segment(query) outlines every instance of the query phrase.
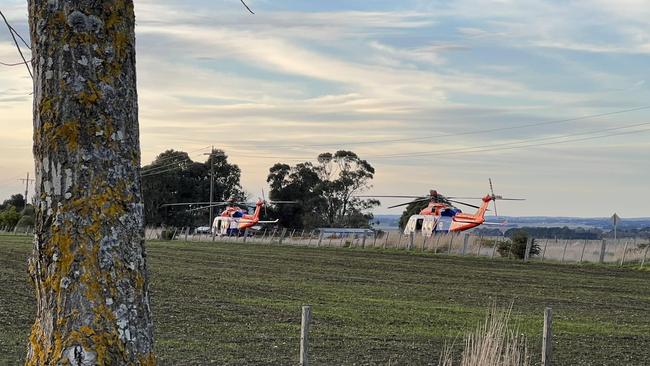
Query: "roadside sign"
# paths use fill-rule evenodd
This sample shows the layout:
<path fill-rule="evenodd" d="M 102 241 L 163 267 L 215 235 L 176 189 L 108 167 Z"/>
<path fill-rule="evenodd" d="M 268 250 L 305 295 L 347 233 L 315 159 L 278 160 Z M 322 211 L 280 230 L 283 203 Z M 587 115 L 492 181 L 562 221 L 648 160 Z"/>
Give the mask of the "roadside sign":
<path fill-rule="evenodd" d="M 617 237 L 617 227 L 621 220 L 621 218 L 615 213 L 614 213 L 611 218 L 611 221 L 614 227 L 614 238 L 616 241 Z"/>

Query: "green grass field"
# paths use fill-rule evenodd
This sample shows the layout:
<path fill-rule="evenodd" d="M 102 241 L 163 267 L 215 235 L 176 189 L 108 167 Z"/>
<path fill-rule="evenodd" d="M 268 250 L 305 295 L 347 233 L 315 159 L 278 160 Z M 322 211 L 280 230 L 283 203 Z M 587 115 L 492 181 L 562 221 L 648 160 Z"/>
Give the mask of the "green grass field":
<path fill-rule="evenodd" d="M 444 343 L 462 343 L 462 335 L 476 326 L 492 303 L 507 307 L 513 302 L 514 322 L 528 338 L 535 365 L 539 363 L 543 310 L 548 305 L 554 308 L 554 360 L 556 365 L 650 365 L 650 272 L 612 267 L 525 263 L 513 261 L 361 249 L 321 249 L 240 244 L 164 242 L 148 242 L 152 308 L 156 329 L 157 351 L 161 365 L 221 365 L 225 364 L 290 365 L 298 361 L 301 305 L 312 304 L 311 362 L 315 365 L 415 365 L 436 364 Z M 19 364 L 25 353 L 26 340 L 36 310 L 26 268 L 26 259 L 31 250 L 30 238 L 0 234 L 0 364 Z"/>

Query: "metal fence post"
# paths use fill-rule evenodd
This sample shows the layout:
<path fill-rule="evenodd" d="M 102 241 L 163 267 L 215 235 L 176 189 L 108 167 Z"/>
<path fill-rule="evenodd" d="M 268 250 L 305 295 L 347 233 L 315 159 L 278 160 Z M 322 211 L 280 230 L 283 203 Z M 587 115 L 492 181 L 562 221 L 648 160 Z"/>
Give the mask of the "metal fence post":
<path fill-rule="evenodd" d="M 464 234 L 463 243 L 462 253 L 461 253 L 463 256 L 466 255 L 467 248 L 469 239 L 469 235 L 468 234 Z"/>
<path fill-rule="evenodd" d="M 278 244 L 281 245 L 282 245 L 287 229 L 285 228 L 283 228 L 278 239 Z"/>
<path fill-rule="evenodd" d="M 546 307 L 544 314 L 543 342 L 542 347 L 542 366 L 551 366 L 552 352 L 552 308 Z"/>
<path fill-rule="evenodd" d="M 585 249 L 587 244 L 587 239 L 584 239 L 584 241 L 581 253 L 580 262 L 581 263 L 582 263 L 584 256 Z"/>
<path fill-rule="evenodd" d="M 647 243 L 645 248 L 644 255 L 641 262 L 640 268 L 643 269 L 646 259 L 648 251 L 649 248 L 650 250 L 650 242 L 648 243 Z"/>
<path fill-rule="evenodd" d="M 566 239 L 565 242 L 565 244 L 562 257 L 561 263 L 564 263 L 565 259 L 565 256 L 569 240 L 570 239 Z"/>
<path fill-rule="evenodd" d="M 272 245 L 272 242 L 275 235 L 277 231 L 277 228 L 274 228 L 272 232 L 270 237 L 269 238 L 269 245 Z"/>
<path fill-rule="evenodd" d="M 524 261 L 528 261 L 530 257 L 530 252 L 532 248 L 532 244 L 534 239 L 533 240 L 532 236 L 527 239 L 527 240 L 524 258 Z"/>
<path fill-rule="evenodd" d="M 626 254 L 629 241 L 630 240 L 626 240 L 625 242 L 625 246 L 624 247 L 622 256 L 620 264 L 620 266 L 624 266 L 623 265 L 625 261 Z"/>
<path fill-rule="evenodd" d="M 599 263 L 604 263 L 604 259 L 606 250 L 606 239 L 603 238 L 601 242 L 601 248 L 599 256 Z"/>
<path fill-rule="evenodd" d="M 308 366 L 309 363 L 308 358 L 309 346 L 309 342 L 308 337 L 311 319 L 311 306 L 307 305 L 302 307 L 301 335 L 300 336 L 300 366 Z"/>

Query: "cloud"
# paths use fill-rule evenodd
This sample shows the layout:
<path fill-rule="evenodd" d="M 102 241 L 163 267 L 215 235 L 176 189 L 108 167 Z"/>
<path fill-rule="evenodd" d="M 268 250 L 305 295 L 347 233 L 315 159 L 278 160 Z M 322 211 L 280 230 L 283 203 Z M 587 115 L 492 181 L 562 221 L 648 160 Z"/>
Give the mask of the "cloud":
<path fill-rule="evenodd" d="M 531 0 L 519 2 L 464 0 L 449 2 L 431 1 L 371 3 L 377 9 L 352 11 L 350 5 L 330 4 L 327 10 L 312 2 L 295 3 L 255 2 L 256 16 L 243 12 L 238 2 L 136 1 L 138 88 L 143 161 L 148 161 L 164 149 L 175 148 L 189 151 L 214 144 L 226 148 L 232 160 L 242 166 L 245 187 L 259 192 L 269 165 L 280 159 L 307 159 L 322 151 L 343 147 L 352 149 L 378 166 L 377 190 L 394 191 L 396 187 L 416 193 L 435 185 L 457 194 L 476 194 L 477 184 L 492 175 L 508 193 L 547 194 L 545 186 L 565 202 L 572 202 L 564 187 L 582 187 L 587 176 L 594 191 L 613 183 L 614 177 L 599 178 L 595 172 L 605 170 L 627 177 L 636 170 L 639 176 L 622 184 L 629 193 L 642 189 L 650 174 L 640 169 L 648 147 L 643 135 L 614 138 L 569 145 L 439 156 L 374 158 L 386 154 L 467 148 L 579 132 L 587 128 L 605 128 L 649 119 L 647 111 L 560 125 L 471 135 L 439 136 L 421 140 L 365 144 L 355 143 L 371 140 L 391 140 L 498 128 L 622 109 L 648 103 L 650 91 L 643 82 L 647 73 L 648 15 L 642 1 L 567 3 Z M 12 141 L 0 148 L 0 165 L 18 173 L 31 166 L 30 96 L 31 82 L 23 69 L 0 67 L 0 104 L 3 141 Z M 0 60 L 16 60 L 15 50 L 7 37 L 0 38 Z M 13 1 L 12 19 L 24 28 L 25 3 Z M 531 213 L 555 208 L 543 205 L 517 211 Z M 17 163 L 13 157 L 16 151 L 23 151 L 26 158 Z"/>

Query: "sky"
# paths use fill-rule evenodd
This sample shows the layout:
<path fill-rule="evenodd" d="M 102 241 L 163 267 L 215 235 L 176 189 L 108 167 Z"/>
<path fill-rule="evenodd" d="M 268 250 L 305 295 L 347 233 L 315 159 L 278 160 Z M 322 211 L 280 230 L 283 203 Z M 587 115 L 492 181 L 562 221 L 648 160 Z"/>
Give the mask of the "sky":
<path fill-rule="evenodd" d="M 318 153 L 346 149 L 369 161 L 377 169 L 370 194 L 421 195 L 433 188 L 449 196 L 481 196 L 489 192 L 488 178 L 492 178 L 497 195 L 526 198 L 523 202 L 499 202 L 499 214 L 511 216 L 609 216 L 616 212 L 622 217 L 650 217 L 650 9 L 645 0 L 540 1 L 476 0 L 440 1 L 410 0 L 341 1 L 247 0 L 255 15 L 248 13 L 238 0 L 135 1 L 139 114 L 143 165 L 151 162 L 162 150 L 173 149 L 187 151 L 193 160 L 203 160 L 210 145 L 224 150 L 242 170 L 242 184 L 254 199 L 264 187 L 269 168 L 276 162 L 293 163 L 315 159 Z M 22 179 L 28 171 L 33 177 L 31 80 L 24 67 L 0 67 L 0 199 L 24 190 Z M 0 8 L 20 34 L 28 36 L 26 0 L 0 0 Z M 0 62 L 16 63 L 20 60 L 6 29 L 0 27 Z M 385 200 L 375 212 L 401 214 L 401 209 L 386 209 L 400 200 Z"/>

